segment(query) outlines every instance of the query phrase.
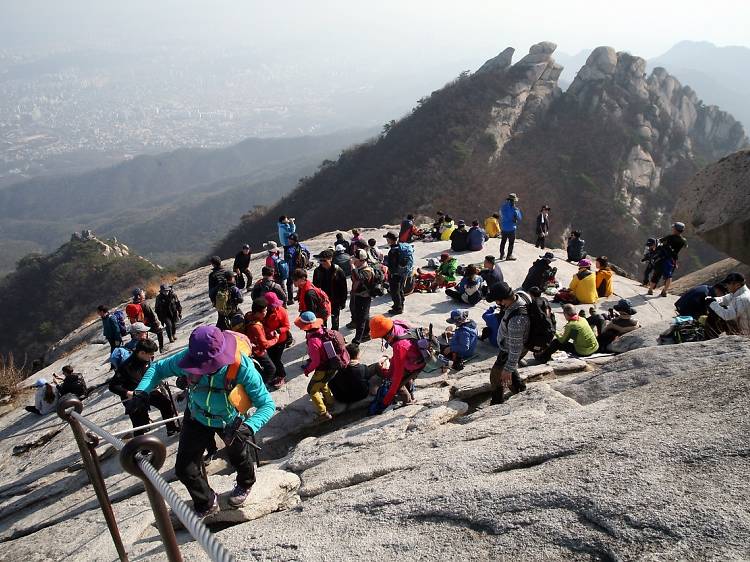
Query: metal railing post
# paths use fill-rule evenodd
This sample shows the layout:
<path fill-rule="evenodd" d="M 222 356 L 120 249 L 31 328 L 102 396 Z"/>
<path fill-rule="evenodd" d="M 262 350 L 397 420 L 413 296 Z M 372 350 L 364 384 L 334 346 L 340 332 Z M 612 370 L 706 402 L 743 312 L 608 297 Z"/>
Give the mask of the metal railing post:
<path fill-rule="evenodd" d="M 79 422 L 68 413 L 73 410 L 80 414 L 83 408 L 82 402 L 77 398 L 71 397 L 60 401 L 57 408 L 58 416 L 69 423 L 72 430 L 82 458 L 84 468 L 93 487 L 119 557 L 122 562 L 128 562 L 128 557 L 121 538 L 110 499 L 107 492 L 98 457 L 94 449 L 98 441 L 94 442 L 85 435 Z"/>
<path fill-rule="evenodd" d="M 156 524 L 164 544 L 168 560 L 172 562 L 183 562 L 172 523 L 164 499 L 159 493 L 141 469 L 137 461 L 137 455 L 145 455 L 152 466 L 157 470 L 163 466 L 166 458 L 166 447 L 156 436 L 148 434 L 136 437 L 125 444 L 120 453 L 120 463 L 127 472 L 139 478 L 143 481 L 155 518 Z"/>

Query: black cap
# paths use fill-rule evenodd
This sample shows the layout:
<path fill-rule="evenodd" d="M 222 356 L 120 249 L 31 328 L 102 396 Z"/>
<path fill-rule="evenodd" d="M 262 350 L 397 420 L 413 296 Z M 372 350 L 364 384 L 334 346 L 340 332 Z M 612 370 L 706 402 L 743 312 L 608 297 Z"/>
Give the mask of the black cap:
<path fill-rule="evenodd" d="M 393 240 L 397 240 L 398 238 L 398 236 L 394 233 L 390 231 L 384 235 L 384 238 Z"/>
<path fill-rule="evenodd" d="M 510 286 L 504 281 L 495 284 L 490 287 L 486 300 L 489 302 L 492 302 L 505 299 L 510 298 L 514 293 Z"/>
<path fill-rule="evenodd" d="M 743 284 L 745 283 L 745 279 L 743 275 L 737 272 L 731 272 L 726 276 L 722 282 L 722 284 L 727 285 L 731 283 L 736 283 Z"/>

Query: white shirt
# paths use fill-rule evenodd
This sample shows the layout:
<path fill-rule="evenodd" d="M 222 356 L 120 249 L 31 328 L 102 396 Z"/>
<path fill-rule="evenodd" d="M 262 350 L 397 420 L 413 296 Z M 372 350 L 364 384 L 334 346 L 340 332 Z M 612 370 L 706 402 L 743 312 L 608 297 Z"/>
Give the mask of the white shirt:
<path fill-rule="evenodd" d="M 53 402 L 47 402 L 44 398 L 46 385 L 36 388 L 35 399 L 35 405 L 41 415 L 45 415 L 56 410 L 58 399 L 58 394 L 56 385 L 52 385 L 54 396 Z"/>
<path fill-rule="evenodd" d="M 750 290 L 745 284 L 736 291 L 719 298 L 710 304 L 710 309 L 725 321 L 736 321 L 740 334 L 746 336 L 750 336 Z"/>

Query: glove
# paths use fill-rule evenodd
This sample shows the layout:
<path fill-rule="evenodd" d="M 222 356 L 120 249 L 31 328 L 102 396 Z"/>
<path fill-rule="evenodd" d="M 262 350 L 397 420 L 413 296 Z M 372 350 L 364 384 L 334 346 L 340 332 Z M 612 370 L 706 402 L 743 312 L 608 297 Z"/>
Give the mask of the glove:
<path fill-rule="evenodd" d="M 248 439 L 242 434 L 247 433 L 251 438 L 254 434 L 253 430 L 245 424 L 242 416 L 237 415 L 231 423 L 227 425 L 221 433 L 221 437 L 227 447 L 231 446 L 236 439 Z"/>
<path fill-rule="evenodd" d="M 716 302 L 716 298 L 709 296 L 705 298 L 705 302 L 707 306 L 714 302 Z"/>
<path fill-rule="evenodd" d="M 143 412 L 147 412 L 150 406 L 150 400 L 149 393 L 142 391 L 135 391 L 130 399 L 125 404 L 125 410 L 128 415 L 138 414 Z"/>

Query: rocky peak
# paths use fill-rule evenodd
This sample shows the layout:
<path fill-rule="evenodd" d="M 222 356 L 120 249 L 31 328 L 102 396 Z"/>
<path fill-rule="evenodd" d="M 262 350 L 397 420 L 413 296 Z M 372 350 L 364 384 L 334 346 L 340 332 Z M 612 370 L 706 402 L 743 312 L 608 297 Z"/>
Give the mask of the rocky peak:
<path fill-rule="evenodd" d="M 477 74 L 486 73 L 501 73 L 506 71 L 510 67 L 515 49 L 508 47 L 495 57 L 487 61 L 477 70 Z"/>

